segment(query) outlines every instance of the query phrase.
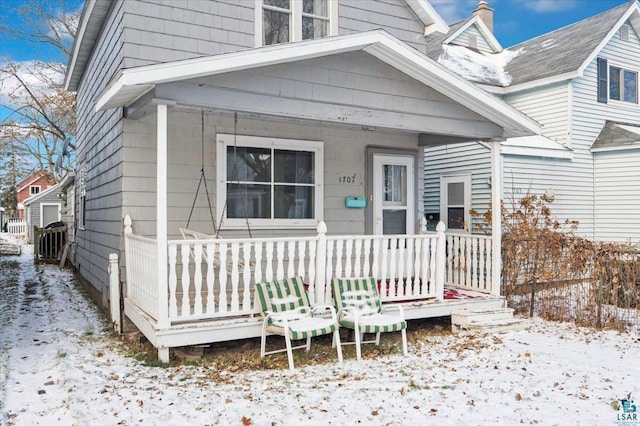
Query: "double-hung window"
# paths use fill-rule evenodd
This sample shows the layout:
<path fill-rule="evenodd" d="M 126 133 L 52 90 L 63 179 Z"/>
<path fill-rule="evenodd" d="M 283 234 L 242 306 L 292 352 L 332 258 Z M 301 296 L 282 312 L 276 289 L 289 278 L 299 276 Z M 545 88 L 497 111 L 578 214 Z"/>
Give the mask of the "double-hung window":
<path fill-rule="evenodd" d="M 604 103 L 610 100 L 638 104 L 638 72 L 609 64 L 607 60 L 603 58 L 598 58 L 597 62 L 598 80 L 598 101 Z"/>
<path fill-rule="evenodd" d="M 323 146 L 322 142 L 219 134 L 217 138 L 217 204 L 223 217 L 225 226 L 234 227 L 245 227 L 248 221 L 250 225 L 264 228 L 275 227 L 315 227 L 322 218 L 322 206 Z"/>
<path fill-rule="evenodd" d="M 257 0 L 256 11 L 256 46 L 263 46 L 281 43 L 311 39 L 337 34 L 337 0 Z"/>

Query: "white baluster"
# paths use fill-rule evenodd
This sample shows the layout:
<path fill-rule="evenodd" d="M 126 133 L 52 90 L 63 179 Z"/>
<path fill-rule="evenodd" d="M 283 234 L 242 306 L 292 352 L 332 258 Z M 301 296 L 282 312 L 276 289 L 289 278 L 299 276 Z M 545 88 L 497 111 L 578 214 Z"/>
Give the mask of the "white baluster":
<path fill-rule="evenodd" d="M 343 272 L 342 258 L 343 252 L 343 246 L 344 240 L 335 240 L 336 251 L 335 276 L 338 277 L 346 277 L 345 272 Z"/>
<path fill-rule="evenodd" d="M 354 274 L 351 273 L 353 272 L 352 265 L 352 247 L 354 243 L 354 240 L 350 239 L 346 239 L 344 242 L 346 247 L 346 251 L 345 255 L 346 259 L 345 264 L 345 277 L 347 278 L 351 278 L 353 274 L 353 276 L 358 276 Z"/>
<path fill-rule="evenodd" d="M 183 244 L 181 248 L 182 260 L 182 275 L 181 279 L 182 299 L 180 317 L 188 316 L 190 315 L 189 296 L 190 272 L 189 270 L 190 262 L 190 256 L 191 246 L 188 244 Z"/>
<path fill-rule="evenodd" d="M 296 273 L 295 270 L 295 247 L 296 243 L 295 240 L 291 240 L 287 242 L 287 253 L 288 258 L 287 267 L 287 274 L 289 278 L 294 277 Z"/>
<path fill-rule="evenodd" d="M 239 263 L 239 243 L 231 243 L 231 285 L 232 289 L 231 300 L 231 312 L 237 312 L 240 310 L 239 305 Z"/>
<path fill-rule="evenodd" d="M 194 315 L 202 315 L 202 271 L 201 266 L 203 247 L 202 249 L 202 244 L 198 243 L 194 247 L 194 258 L 195 262 L 194 285 L 195 292 L 194 305 Z"/>
<path fill-rule="evenodd" d="M 274 250 L 273 249 L 274 244 L 271 241 L 266 243 L 266 274 L 265 279 L 269 282 L 273 280 L 273 254 Z"/>
<path fill-rule="evenodd" d="M 357 277 L 364 277 L 368 276 L 362 273 L 361 264 L 362 248 L 363 240 L 359 238 L 355 240 L 354 239 L 355 245 L 355 255 L 354 276 Z"/>
<path fill-rule="evenodd" d="M 364 240 L 363 257 L 363 266 L 362 270 L 363 270 L 362 276 L 364 277 L 375 276 L 371 270 L 370 260 L 371 256 L 371 240 L 372 239 L 368 238 Z"/>
<path fill-rule="evenodd" d="M 218 250 L 217 254 L 219 257 L 219 265 L 218 269 L 219 277 L 220 290 L 219 297 L 219 312 L 224 313 L 228 311 L 227 292 L 227 276 L 226 265 L 225 259 L 227 255 L 227 244 L 223 242 L 219 242 L 217 249 Z"/>
<path fill-rule="evenodd" d="M 177 317 L 177 303 L 176 299 L 177 277 L 176 265 L 177 255 L 177 245 L 172 245 L 168 247 L 169 265 L 169 317 L 173 318 Z"/>
<path fill-rule="evenodd" d="M 304 240 L 300 240 L 298 243 L 298 262 L 297 275 L 303 278 L 303 280 L 307 279 L 305 266 L 306 244 L 308 243 Z M 307 281 L 308 283 L 308 278 Z"/>
<path fill-rule="evenodd" d="M 276 245 L 277 255 L 276 253 L 277 258 L 277 262 L 276 277 L 277 280 L 282 280 L 284 277 L 284 251 L 285 245 L 284 241 L 278 241 Z"/>
<path fill-rule="evenodd" d="M 245 242 L 243 245 L 243 292 L 242 311 L 247 312 L 252 310 L 251 303 L 251 290 L 250 286 L 251 280 L 251 243 Z"/>
<path fill-rule="evenodd" d="M 214 262 L 215 244 L 208 243 L 206 247 L 206 258 L 207 268 L 206 277 L 207 287 L 206 310 L 207 314 L 212 314 L 215 310 L 214 289 L 215 279 L 214 266 Z"/>

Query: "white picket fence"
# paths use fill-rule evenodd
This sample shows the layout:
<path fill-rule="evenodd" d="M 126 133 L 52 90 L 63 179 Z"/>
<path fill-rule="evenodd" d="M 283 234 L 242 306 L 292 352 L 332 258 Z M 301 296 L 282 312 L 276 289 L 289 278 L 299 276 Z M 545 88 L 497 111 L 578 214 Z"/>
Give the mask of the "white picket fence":
<path fill-rule="evenodd" d="M 158 321 L 160 312 L 168 312 L 168 323 L 252 316 L 259 312 L 252 295 L 255 283 L 295 276 L 302 276 L 313 303 L 320 304 L 332 303 L 330 283 L 333 277 L 376 277 L 379 281 L 380 292 L 383 302 L 396 302 L 433 299 L 443 301 L 445 281 L 453 282 L 462 287 L 489 292 L 491 259 L 490 238 L 474 236 L 455 236 L 448 240 L 444 233 L 444 224 L 440 224 L 436 233 L 412 235 L 378 235 L 344 236 L 327 235 L 326 225 L 321 222 L 314 236 L 286 238 L 220 239 L 168 240 L 167 289 L 161 289 L 158 285 L 157 243 L 155 239 L 134 235 L 129 216 L 125 220 L 125 242 L 127 299 Z M 464 275 L 460 270 L 465 264 Z"/>
<path fill-rule="evenodd" d="M 9 234 L 22 235 L 27 235 L 27 224 L 25 220 L 17 219 L 9 219 L 7 223 L 7 231 Z"/>

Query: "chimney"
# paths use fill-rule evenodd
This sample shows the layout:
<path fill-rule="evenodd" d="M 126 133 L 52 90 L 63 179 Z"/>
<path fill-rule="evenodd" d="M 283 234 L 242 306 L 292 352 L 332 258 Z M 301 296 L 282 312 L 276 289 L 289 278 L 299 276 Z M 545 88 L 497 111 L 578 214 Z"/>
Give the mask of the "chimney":
<path fill-rule="evenodd" d="M 494 9 L 490 8 L 488 4 L 485 0 L 480 0 L 477 5 L 475 10 L 473 10 L 472 14 L 480 17 L 493 34 L 493 15 Z"/>

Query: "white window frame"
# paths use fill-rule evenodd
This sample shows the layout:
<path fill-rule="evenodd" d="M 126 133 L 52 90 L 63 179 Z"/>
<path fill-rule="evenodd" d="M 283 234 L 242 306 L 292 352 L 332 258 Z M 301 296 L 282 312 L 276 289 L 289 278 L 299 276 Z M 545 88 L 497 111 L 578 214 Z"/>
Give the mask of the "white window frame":
<path fill-rule="evenodd" d="M 273 229 L 308 228 L 315 229 L 320 221 L 324 220 L 323 215 L 324 210 L 323 203 L 323 187 L 324 171 L 323 142 L 315 141 L 249 136 L 244 135 L 218 134 L 216 148 L 216 167 L 217 171 L 216 190 L 216 201 L 218 221 L 220 221 L 220 215 L 225 214 L 222 218 L 222 227 L 230 229 L 243 229 L 247 227 L 247 220 L 250 228 Z M 267 148 L 314 152 L 314 217 L 310 219 L 293 219 L 233 218 L 227 218 L 226 209 L 222 212 L 227 200 L 227 148 L 232 146 L 244 147 Z M 271 182 L 273 182 L 273 169 Z"/>
<path fill-rule="evenodd" d="M 78 189 L 79 196 L 78 205 L 78 226 L 77 226 L 79 230 L 85 230 L 86 216 L 86 165 L 82 165 L 79 170 L 76 182 L 76 186 Z"/>
<path fill-rule="evenodd" d="M 302 16 L 316 16 L 314 15 L 303 14 L 302 0 L 290 0 L 291 2 L 289 42 L 298 41 L 302 41 Z M 263 47 L 263 0 L 255 0 L 255 12 L 254 27 L 255 31 L 254 38 L 256 47 Z M 338 0 L 327 0 L 328 14 L 328 36 L 338 35 Z M 275 8 L 273 10 L 279 10 Z"/>
<path fill-rule="evenodd" d="M 471 209 L 471 191 L 472 179 L 471 174 L 458 174 L 454 175 L 442 175 L 440 178 L 440 205 L 441 209 L 440 216 L 440 220 L 446 224 L 448 230 L 448 207 L 463 207 L 464 211 L 464 229 L 458 228 L 453 228 L 452 231 L 457 232 L 470 232 L 472 227 L 470 211 Z M 450 206 L 448 200 L 448 183 L 464 183 L 464 205 L 458 205 Z"/>
<path fill-rule="evenodd" d="M 610 61 L 608 61 L 607 76 L 607 97 L 609 102 L 616 103 L 623 105 L 639 105 L 639 101 L 640 93 L 638 86 L 640 79 L 640 71 L 638 70 L 622 64 Z M 624 73 L 625 71 L 633 73 L 636 75 L 636 101 L 634 102 L 624 100 Z M 620 70 L 620 99 L 612 99 L 610 95 L 611 95 L 611 69 L 614 68 Z"/>
<path fill-rule="evenodd" d="M 30 185 L 29 187 L 29 191 L 30 195 L 36 195 L 40 193 L 41 191 L 41 185 Z M 34 192 L 34 188 L 35 190 L 37 187 L 37 192 Z"/>

